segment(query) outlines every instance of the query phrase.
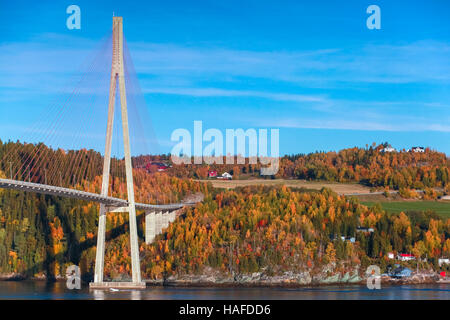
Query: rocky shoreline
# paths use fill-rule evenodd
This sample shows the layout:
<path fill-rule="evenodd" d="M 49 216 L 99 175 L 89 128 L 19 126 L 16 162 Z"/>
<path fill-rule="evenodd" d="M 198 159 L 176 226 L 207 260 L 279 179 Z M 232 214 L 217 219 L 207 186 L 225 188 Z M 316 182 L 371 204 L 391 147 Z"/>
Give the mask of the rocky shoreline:
<path fill-rule="evenodd" d="M 288 287 L 293 288 L 322 286 L 327 285 L 366 285 L 367 278 L 360 276 L 357 271 L 349 272 L 342 274 L 327 275 L 322 273 L 311 275 L 309 271 L 297 273 L 286 272 L 282 275 L 270 276 L 260 272 L 256 272 L 251 274 L 241 274 L 232 276 L 216 274 L 212 275 L 194 275 L 172 276 L 162 279 L 150 280 L 145 278 L 144 280 L 148 286 L 196 287 Z M 389 285 L 420 284 L 424 284 L 443 283 L 437 274 L 433 273 L 427 274 L 415 274 L 410 277 L 401 279 L 384 276 L 381 277 L 381 284 Z M 0 281 L 12 281 L 35 280 L 45 281 L 48 279 L 44 275 L 29 278 L 17 273 L 10 273 L 6 274 L 0 274 Z M 64 277 L 57 277 L 53 280 L 60 281 L 64 281 Z"/>
<path fill-rule="evenodd" d="M 287 272 L 285 274 L 277 276 L 268 276 L 261 273 L 255 273 L 248 275 L 225 276 L 211 275 L 188 275 L 176 277 L 172 276 L 165 279 L 151 280 L 145 280 L 147 285 L 154 286 L 199 287 L 309 287 L 329 285 L 365 285 L 367 281 L 367 277 L 362 277 L 356 271 L 327 276 L 323 274 L 312 275 L 308 272 L 297 273 Z M 381 277 L 381 284 L 390 285 L 417 284 L 429 284 L 438 283 L 439 277 L 437 274 L 413 275 L 407 278 L 398 279 L 385 276 Z"/>
<path fill-rule="evenodd" d="M 32 280 L 47 281 L 47 277 L 45 275 L 41 275 L 32 277 L 27 277 L 19 273 L 8 273 L 4 274 L 0 274 L 0 281 L 15 281 Z M 65 278 L 61 276 L 57 276 L 53 279 L 57 281 L 61 281 L 65 280 Z"/>

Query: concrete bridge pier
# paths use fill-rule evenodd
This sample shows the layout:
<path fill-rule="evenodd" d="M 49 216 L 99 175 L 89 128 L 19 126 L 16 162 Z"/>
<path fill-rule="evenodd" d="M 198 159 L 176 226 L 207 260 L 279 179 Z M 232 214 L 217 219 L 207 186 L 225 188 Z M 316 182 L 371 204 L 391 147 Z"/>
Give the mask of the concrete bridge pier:
<path fill-rule="evenodd" d="M 158 235 L 162 233 L 162 212 L 160 211 L 155 214 L 156 224 L 156 228 L 155 235 Z"/>
<path fill-rule="evenodd" d="M 169 214 L 169 223 L 170 223 L 174 222 L 176 217 L 176 213 L 175 211 L 171 211 Z"/>
<path fill-rule="evenodd" d="M 169 223 L 169 212 L 167 211 L 163 213 L 162 218 L 163 216 L 162 221 L 162 228 L 165 229 L 168 227 Z"/>
<path fill-rule="evenodd" d="M 154 211 L 148 212 L 150 211 L 145 211 L 145 243 L 148 244 L 152 243 L 154 241 L 156 234 L 156 220 L 155 213 Z"/>

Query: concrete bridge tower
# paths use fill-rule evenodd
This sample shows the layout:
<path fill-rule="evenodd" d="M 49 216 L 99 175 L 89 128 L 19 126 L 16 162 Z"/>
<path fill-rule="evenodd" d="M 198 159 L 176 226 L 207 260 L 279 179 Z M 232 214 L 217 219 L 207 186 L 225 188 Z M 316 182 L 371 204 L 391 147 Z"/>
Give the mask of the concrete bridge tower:
<path fill-rule="evenodd" d="M 100 204 L 95 269 L 94 282 L 89 284 L 91 288 L 119 287 L 140 288 L 145 287 L 145 283 L 141 281 L 136 214 L 130 146 L 127 105 L 124 72 L 123 49 L 123 21 L 122 17 L 113 17 L 113 50 L 111 71 L 106 139 L 103 169 L 103 175 L 101 195 L 108 196 L 109 179 L 110 175 L 111 155 L 112 140 L 115 103 L 115 95 L 118 83 L 119 88 L 123 134 L 126 176 L 127 184 L 128 206 L 126 207 L 111 209 L 104 204 Z M 132 282 L 103 282 L 104 268 L 106 213 L 110 211 L 119 212 L 129 211 L 129 224 L 132 268 Z"/>

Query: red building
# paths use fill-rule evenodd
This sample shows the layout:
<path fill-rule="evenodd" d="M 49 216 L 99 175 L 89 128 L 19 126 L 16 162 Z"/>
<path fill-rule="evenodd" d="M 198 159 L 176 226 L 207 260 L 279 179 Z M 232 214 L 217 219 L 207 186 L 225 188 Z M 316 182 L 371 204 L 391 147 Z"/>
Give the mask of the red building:
<path fill-rule="evenodd" d="M 217 176 L 217 171 L 209 171 L 208 173 L 208 177 L 211 178 L 216 178 Z"/>
<path fill-rule="evenodd" d="M 150 162 L 152 163 L 147 163 L 145 167 L 149 172 L 153 172 L 157 171 L 160 172 L 166 171 L 169 167 L 169 166 L 161 162 Z"/>

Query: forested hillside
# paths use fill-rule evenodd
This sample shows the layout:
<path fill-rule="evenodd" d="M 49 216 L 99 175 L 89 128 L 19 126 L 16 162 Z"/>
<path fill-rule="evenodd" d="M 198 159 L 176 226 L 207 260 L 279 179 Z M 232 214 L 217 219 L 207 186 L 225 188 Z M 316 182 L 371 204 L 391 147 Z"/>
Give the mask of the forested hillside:
<path fill-rule="evenodd" d="M 150 172 L 138 164 L 134 174 L 137 201 L 151 203 L 167 203 L 179 201 L 190 194 L 201 192 L 206 198 L 196 206 L 185 210 L 154 243 L 147 245 L 143 242 L 144 221 L 142 212 L 138 212 L 138 219 L 142 273 L 145 279 L 158 279 L 189 274 L 200 274 L 207 269 L 230 275 L 262 272 L 270 276 L 289 271 L 295 272 L 306 270 L 319 272 L 325 265 L 332 265 L 338 270 L 352 269 L 375 263 L 384 268 L 389 262 L 386 256 L 388 252 L 410 252 L 417 256 L 428 259 L 425 266 L 437 268 L 437 257 L 450 257 L 450 219 L 444 219 L 430 212 L 415 212 L 388 214 L 379 207 L 370 208 L 359 203 L 356 199 L 339 196 L 327 188 L 317 192 L 302 192 L 283 187 L 248 187 L 225 191 L 214 189 L 209 185 L 186 178 L 193 166 L 174 166 L 164 173 Z M 91 280 L 94 266 L 98 211 L 98 204 L 70 199 L 0 189 L 0 275 L 19 274 L 25 277 L 63 277 L 66 267 L 72 264 L 80 265 L 85 280 Z M 444 155 L 427 150 L 424 154 L 402 153 L 385 154 L 373 149 L 348 149 L 337 153 L 317 154 L 282 158 L 282 174 L 286 174 L 287 168 L 299 166 L 291 172 L 302 174 L 304 166 L 315 164 L 331 172 L 337 168 L 337 180 L 341 179 L 339 172 L 356 168 L 352 174 L 366 177 L 385 172 L 395 176 L 411 174 L 417 174 L 408 184 L 442 185 L 448 183 L 448 163 Z M 107 218 L 107 240 L 105 262 L 106 279 L 128 278 L 130 271 L 128 213 L 108 213 Z M 77 188 L 100 193 L 102 160 L 100 154 L 93 151 L 62 152 L 42 148 L 48 153 L 57 153 L 65 165 L 60 176 L 53 181 L 75 179 Z M 127 195 L 123 177 L 115 171 L 120 169 L 120 159 L 112 169 L 117 174 L 110 186 L 112 195 L 123 198 Z M 80 154 L 92 160 L 93 166 L 72 165 Z M 0 155 L 10 151 L 17 143 L 0 144 Z M 37 182 L 48 178 L 43 170 L 32 172 Z M 0 176 L 8 177 L 8 163 L 0 162 Z M 370 181 L 374 184 L 395 181 L 388 178 Z M 163 157 L 150 157 L 145 161 L 164 161 Z M 249 165 L 242 165 L 238 170 L 250 172 Z M 373 232 L 360 230 L 359 227 L 373 228 Z M 16 159 L 20 162 L 28 154 L 23 154 Z M 146 163 L 143 159 L 134 159 L 135 163 Z M 344 180 L 353 175 L 342 175 Z M 51 168 L 55 163 L 49 163 L 46 167 Z M 327 180 L 336 178 L 324 175 Z M 76 170 L 84 172 L 77 176 Z"/>
<path fill-rule="evenodd" d="M 445 154 L 427 148 L 424 153 L 403 151 L 399 152 L 382 152 L 384 145 L 345 149 L 338 152 L 314 152 L 306 155 L 302 154 L 280 157 L 280 168 L 274 178 L 289 178 L 335 182 L 356 182 L 373 187 L 388 187 L 392 189 L 412 188 L 419 189 L 438 187 L 445 188 L 450 191 L 450 161 Z M 227 165 L 224 158 L 223 165 L 191 165 L 187 164 L 175 165 L 168 172 L 179 177 L 187 177 L 203 179 L 207 178 L 209 170 L 216 170 L 220 173 L 227 172 L 232 174 L 234 180 L 251 176 L 260 177 L 261 164 L 249 164 L 247 158 L 244 165 L 232 164 Z"/>
<path fill-rule="evenodd" d="M 360 204 L 356 199 L 349 199 L 338 195 L 327 189 L 314 193 L 305 193 L 295 192 L 286 187 L 276 188 L 255 186 L 221 192 L 213 197 L 209 197 L 195 208 L 189 209 L 184 219 L 178 220 L 167 229 L 167 233 L 158 237 L 156 243 L 145 248 L 144 272 L 147 278 L 194 273 L 201 273 L 206 265 L 224 273 L 248 273 L 263 271 L 270 275 L 279 274 L 288 271 L 297 272 L 316 268 L 320 270 L 325 264 L 335 263 L 342 269 L 360 266 L 366 267 L 373 262 L 385 267 L 388 263 L 387 252 L 412 252 L 418 257 L 428 258 L 432 266 L 440 256 L 450 256 L 450 219 L 444 220 L 431 213 L 416 213 L 389 215 L 378 207 L 370 208 Z M 357 227 L 373 228 L 375 232 L 358 232 Z M 354 243 L 348 240 L 352 237 L 357 238 Z"/>

